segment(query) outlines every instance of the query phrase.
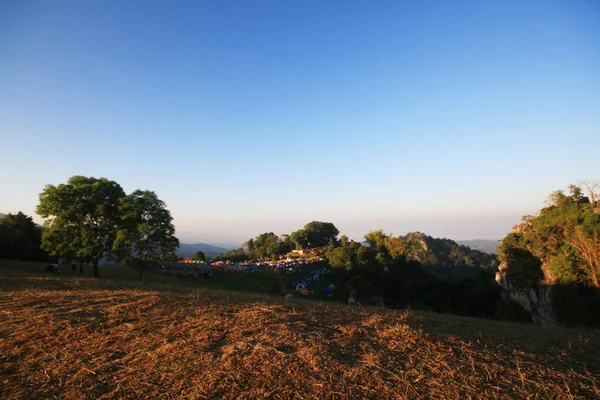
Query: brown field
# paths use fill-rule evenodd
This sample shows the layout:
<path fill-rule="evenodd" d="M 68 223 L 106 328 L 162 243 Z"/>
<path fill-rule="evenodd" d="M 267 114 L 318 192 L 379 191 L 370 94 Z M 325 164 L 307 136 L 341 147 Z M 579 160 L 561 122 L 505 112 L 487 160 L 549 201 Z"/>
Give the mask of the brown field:
<path fill-rule="evenodd" d="M 278 299 L 249 294 L 203 290 L 173 291 L 105 280 L 3 274 L 0 268 L 0 399 L 188 398 L 192 399 L 241 398 L 355 399 L 422 398 L 600 398 L 600 333 L 591 330 L 545 329 L 541 327 L 409 311 L 389 311 L 297 301 L 288 303 Z"/>

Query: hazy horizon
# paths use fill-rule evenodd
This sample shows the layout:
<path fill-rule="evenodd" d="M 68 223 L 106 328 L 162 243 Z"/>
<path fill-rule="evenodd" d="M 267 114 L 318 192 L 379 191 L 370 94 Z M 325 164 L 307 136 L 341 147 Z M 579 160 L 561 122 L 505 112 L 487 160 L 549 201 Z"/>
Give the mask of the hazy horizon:
<path fill-rule="evenodd" d="M 389 218 L 378 218 L 359 220 L 342 220 L 322 219 L 333 223 L 340 231 L 340 235 L 344 234 L 356 241 L 364 241 L 363 236 L 370 231 L 381 229 L 388 234 L 401 235 L 411 232 L 419 231 L 436 238 L 448 238 L 456 241 L 481 239 L 488 240 L 500 240 L 509 232 L 513 226 L 521 222 L 522 215 L 512 214 L 500 215 L 470 216 L 450 218 L 439 215 L 436 219 L 429 219 L 412 216 Z M 278 235 L 290 233 L 295 230 L 301 229 L 310 220 L 296 222 L 290 221 L 270 223 L 263 221 L 247 222 L 243 224 L 232 221 L 228 224 L 224 224 L 214 221 L 214 225 L 209 223 L 202 227 L 189 229 L 177 229 L 177 235 L 182 243 L 190 244 L 203 243 L 232 248 L 237 247 L 247 240 L 265 232 L 273 232 Z M 22 211 L 32 216 L 37 223 L 42 223 L 42 219 L 33 212 L 27 212 L 21 209 L 14 209 L 3 213 Z M 176 218 L 174 224 L 178 225 Z"/>
<path fill-rule="evenodd" d="M 21 211 L 32 216 L 44 185 L 65 183 L 71 175 L 102 177 L 117 181 L 129 193 L 136 189 L 153 189 L 171 210 L 180 241 L 236 245 L 262 232 L 288 233 L 313 220 L 332 221 L 341 232 L 356 240 L 375 228 L 397 235 L 417 230 L 436 237 L 456 239 L 501 239 L 523 216 L 540 210 L 549 193 L 585 179 L 597 179 L 600 140 L 600 2 L 344 1 L 320 2 L 196 2 L 104 2 L 66 1 L 12 1 L 0 3 L 0 47 L 4 50 L 0 67 L 0 135 L 2 191 L 0 213 Z"/>

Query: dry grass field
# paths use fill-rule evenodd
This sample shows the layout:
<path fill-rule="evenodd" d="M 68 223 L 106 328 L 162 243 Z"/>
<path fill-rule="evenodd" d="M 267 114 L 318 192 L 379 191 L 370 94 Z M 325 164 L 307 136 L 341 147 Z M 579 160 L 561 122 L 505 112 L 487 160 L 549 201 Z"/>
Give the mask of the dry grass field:
<path fill-rule="evenodd" d="M 411 311 L 391 311 L 298 301 L 288 302 L 267 296 L 202 289 L 171 290 L 167 288 L 106 280 L 9 273 L 0 268 L 0 399 L 59 398 L 63 399 L 152 398 L 212 399 L 221 398 L 327 399 L 464 398 L 600 398 L 600 336 L 599 331 L 555 329 Z"/>

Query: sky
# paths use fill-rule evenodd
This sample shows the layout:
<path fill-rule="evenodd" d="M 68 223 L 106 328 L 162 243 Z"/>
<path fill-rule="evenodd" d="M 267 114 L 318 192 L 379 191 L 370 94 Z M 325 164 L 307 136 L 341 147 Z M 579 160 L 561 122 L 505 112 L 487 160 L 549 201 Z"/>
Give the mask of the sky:
<path fill-rule="evenodd" d="M 582 180 L 600 178 L 600 2 L 591 0 L 419 1 L 313 1 L 309 0 L 179 1 L 50 1 L 6 0 L 0 3 L 0 213 L 22 211 L 34 217 L 38 196 L 46 184 L 61 184 L 74 174 L 114 179 L 128 192 L 138 189 L 154 190 L 171 211 L 180 241 L 235 245 L 263 232 L 288 233 L 313 220 L 332 221 L 341 232 L 358 241 L 370 230 L 381 229 L 396 235 L 414 231 L 455 239 L 502 239 L 523 215 L 536 213 L 551 192 Z"/>

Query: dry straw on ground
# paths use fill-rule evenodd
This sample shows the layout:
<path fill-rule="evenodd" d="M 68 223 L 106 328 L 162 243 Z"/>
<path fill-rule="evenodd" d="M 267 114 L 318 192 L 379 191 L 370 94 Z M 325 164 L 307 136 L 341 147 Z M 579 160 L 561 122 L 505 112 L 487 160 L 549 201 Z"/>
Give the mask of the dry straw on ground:
<path fill-rule="evenodd" d="M 122 284 L 82 279 L 0 276 L 0 399 L 62 398 L 66 399 L 153 398 L 214 399 L 218 398 L 333 399 L 456 398 L 600 398 L 600 335 L 595 331 L 553 329 L 434 314 L 321 305 L 315 302 L 286 302 L 270 298 L 222 292 L 178 292 L 130 287 Z"/>

